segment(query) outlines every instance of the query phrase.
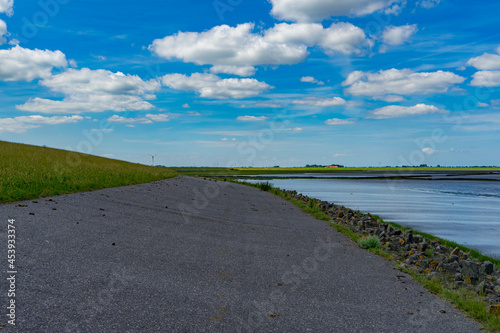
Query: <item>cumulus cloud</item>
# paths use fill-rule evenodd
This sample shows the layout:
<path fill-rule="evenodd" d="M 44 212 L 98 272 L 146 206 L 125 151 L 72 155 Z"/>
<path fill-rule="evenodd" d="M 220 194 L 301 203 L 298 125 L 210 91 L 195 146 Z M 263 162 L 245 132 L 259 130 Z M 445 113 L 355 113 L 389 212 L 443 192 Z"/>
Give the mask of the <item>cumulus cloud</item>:
<path fill-rule="evenodd" d="M 64 94 L 66 97 L 62 100 L 54 100 L 39 98 L 33 98 L 23 105 L 15 106 L 18 110 L 47 113 L 72 113 L 114 111 L 128 111 L 149 110 L 155 107 L 144 99 L 155 99 L 153 92 L 160 90 L 161 86 L 159 82 L 155 80 L 143 81 L 139 76 L 127 75 L 120 72 L 115 73 L 105 70 L 91 70 L 86 67 L 80 70 L 70 69 L 63 73 L 49 77 L 40 82 L 41 85 L 48 87 L 51 91 Z"/>
<path fill-rule="evenodd" d="M 12 16 L 13 14 L 13 1 L 15 0 L 0 0 L 0 13 L 6 13 L 7 16 Z"/>
<path fill-rule="evenodd" d="M 427 94 L 446 93 L 454 85 L 464 82 L 465 78 L 459 76 L 453 73 L 441 71 L 433 72 L 422 72 L 420 73 L 407 69 L 400 70 L 394 69 L 382 70 L 375 73 L 357 71 L 350 73 L 342 85 L 346 87 L 346 92 L 353 95 L 363 95 L 378 99 L 385 96 L 417 95 L 422 94 Z"/>
<path fill-rule="evenodd" d="M 480 71 L 473 74 L 473 79 L 471 83 L 472 86 L 489 87 L 500 87 L 500 71 Z"/>
<path fill-rule="evenodd" d="M 305 105 L 323 107 L 334 106 L 345 105 L 348 103 L 342 98 L 338 97 L 335 97 L 331 98 L 309 98 L 300 100 L 296 100 L 292 102 L 295 104 L 300 105 Z"/>
<path fill-rule="evenodd" d="M 268 117 L 262 116 L 258 117 L 254 116 L 240 116 L 236 118 L 238 119 L 236 120 L 243 121 L 253 121 L 251 122 L 258 121 L 264 121 L 268 119 Z"/>
<path fill-rule="evenodd" d="M 314 83 L 312 84 L 324 85 L 324 82 L 322 81 L 320 81 L 311 76 L 305 76 L 300 79 L 301 82 Z"/>
<path fill-rule="evenodd" d="M 161 80 L 164 85 L 174 89 L 186 91 L 194 91 L 200 94 L 201 97 L 217 99 L 226 99 L 230 98 L 241 99 L 256 96 L 272 88 L 272 87 L 263 82 L 260 82 L 254 79 L 238 79 L 232 78 L 228 79 L 224 79 L 212 74 L 193 73 L 190 77 L 182 74 L 170 74 L 163 76 Z"/>
<path fill-rule="evenodd" d="M 390 8 L 392 4 L 399 3 L 403 1 L 393 0 L 306 0 L 270 0 L 273 7 L 271 13 L 273 16 L 281 20 L 297 21 L 301 22 L 320 21 L 336 16 L 363 16 L 368 15 L 377 11 Z"/>
<path fill-rule="evenodd" d="M 218 73 L 227 74 L 234 74 L 236 75 L 245 77 L 254 75 L 256 71 L 255 67 L 251 66 L 230 66 L 220 65 L 216 65 L 211 67 L 210 71 L 215 74 L 220 74 Z"/>
<path fill-rule="evenodd" d="M 308 48 L 318 46 L 327 54 L 341 53 L 346 54 L 359 54 L 373 45 L 367 38 L 363 30 L 349 23 L 335 23 L 326 29 L 320 24 L 292 24 L 282 23 L 260 33 L 254 33 L 254 24 L 246 23 L 233 27 L 225 25 L 217 26 L 205 32 L 182 32 L 160 39 L 155 39 L 148 49 L 155 54 L 168 60 L 177 59 L 189 63 L 194 63 L 198 65 L 212 65 L 211 73 L 220 73 L 250 76 L 255 73 L 255 66 L 296 64 L 305 61 L 309 55 Z"/>
<path fill-rule="evenodd" d="M 499 46 L 496 50 L 498 54 L 494 54 L 484 53 L 483 55 L 473 58 L 469 59 L 467 63 L 465 63 L 469 66 L 472 66 L 479 70 L 500 70 L 500 48 Z"/>
<path fill-rule="evenodd" d="M 65 55 L 60 51 L 41 50 L 37 49 L 33 50 L 23 48 L 19 46 L 8 49 L 0 50 L 0 80 L 7 81 L 31 81 L 38 78 L 47 78 L 51 76 L 53 68 L 66 68 L 68 65 Z"/>
<path fill-rule="evenodd" d="M 395 105 L 392 105 L 380 108 L 374 110 L 369 113 L 369 118 L 380 119 L 385 119 L 403 117 L 417 115 L 423 115 L 435 113 L 447 113 L 447 111 L 438 108 L 432 105 L 420 104 L 411 107 L 407 107 Z"/>
<path fill-rule="evenodd" d="M 12 118 L 4 118 L 0 119 L 0 133 L 4 132 L 17 133 L 23 133 L 30 129 L 39 127 L 42 125 L 54 125 L 74 123 L 83 120 L 83 117 L 75 115 L 73 116 L 62 116 L 46 117 L 39 115 L 33 115 L 31 116 L 23 116 Z"/>
<path fill-rule="evenodd" d="M 330 125 L 348 125 L 355 124 L 355 121 L 351 119 L 345 119 L 333 118 L 325 121 L 325 124 Z"/>
<path fill-rule="evenodd" d="M 384 43 L 392 46 L 399 45 L 403 44 L 409 40 L 413 34 L 414 34 L 418 31 L 417 24 L 412 25 L 396 26 L 390 26 L 386 27 L 382 35 L 382 39 Z"/>

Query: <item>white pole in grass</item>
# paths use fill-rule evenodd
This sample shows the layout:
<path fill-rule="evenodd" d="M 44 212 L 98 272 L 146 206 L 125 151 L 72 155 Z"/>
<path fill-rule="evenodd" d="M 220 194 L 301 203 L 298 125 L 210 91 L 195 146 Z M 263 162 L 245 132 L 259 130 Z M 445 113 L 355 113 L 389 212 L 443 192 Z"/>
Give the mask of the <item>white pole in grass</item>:
<path fill-rule="evenodd" d="M 152 166 L 154 166 L 154 160 L 155 156 L 159 155 L 157 154 L 153 155 L 149 154 L 148 155 L 152 157 Z"/>

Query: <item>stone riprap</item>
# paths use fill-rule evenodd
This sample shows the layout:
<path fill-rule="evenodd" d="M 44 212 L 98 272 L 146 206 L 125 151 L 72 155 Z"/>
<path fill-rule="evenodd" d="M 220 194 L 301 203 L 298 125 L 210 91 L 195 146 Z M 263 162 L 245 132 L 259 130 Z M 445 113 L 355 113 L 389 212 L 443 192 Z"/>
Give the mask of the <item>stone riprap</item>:
<path fill-rule="evenodd" d="M 326 215 L 330 217 L 331 221 L 344 226 L 362 236 L 376 236 L 380 239 L 382 246 L 398 264 L 410 270 L 432 277 L 437 277 L 447 282 L 454 288 L 464 287 L 476 291 L 480 296 L 484 296 L 490 307 L 490 313 L 500 313 L 500 271 L 497 266 L 489 261 L 483 262 L 472 257 L 458 248 L 452 248 L 445 246 L 437 239 L 431 240 L 415 233 L 411 230 L 402 230 L 389 224 L 383 223 L 373 216 L 338 205 L 312 198 L 293 191 L 283 190 L 286 195 L 309 205 L 312 199 Z"/>

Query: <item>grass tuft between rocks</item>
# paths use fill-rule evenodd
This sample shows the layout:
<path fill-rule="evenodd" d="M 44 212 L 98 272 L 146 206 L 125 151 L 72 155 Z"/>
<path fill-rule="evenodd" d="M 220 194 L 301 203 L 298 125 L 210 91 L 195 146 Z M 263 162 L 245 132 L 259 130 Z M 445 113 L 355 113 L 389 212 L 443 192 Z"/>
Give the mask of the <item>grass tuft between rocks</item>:
<path fill-rule="evenodd" d="M 378 237 L 376 236 L 367 236 L 369 237 L 363 238 L 358 240 L 358 244 L 359 244 L 361 248 L 366 249 L 370 249 L 379 248 L 381 247 L 381 243 Z"/>

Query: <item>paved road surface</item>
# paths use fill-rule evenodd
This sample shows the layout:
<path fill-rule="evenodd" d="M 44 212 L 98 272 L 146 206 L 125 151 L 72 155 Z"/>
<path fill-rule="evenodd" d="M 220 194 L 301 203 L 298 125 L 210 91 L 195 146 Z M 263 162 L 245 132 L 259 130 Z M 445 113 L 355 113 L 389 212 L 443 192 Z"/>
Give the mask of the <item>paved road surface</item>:
<path fill-rule="evenodd" d="M 363 250 L 323 222 L 306 215 L 293 205 L 270 194 L 248 187 L 187 177 L 179 177 L 154 183 L 46 198 L 0 206 L 3 282 L 7 277 L 7 219 L 15 218 L 17 259 L 16 290 L 16 327 L 9 326 L 5 315 L 1 315 L 2 331 L 35 332 L 422 332 L 479 332 L 478 325 L 426 291 L 383 259 Z M 8 283 L 2 283 L 1 307 L 6 314 Z"/>

